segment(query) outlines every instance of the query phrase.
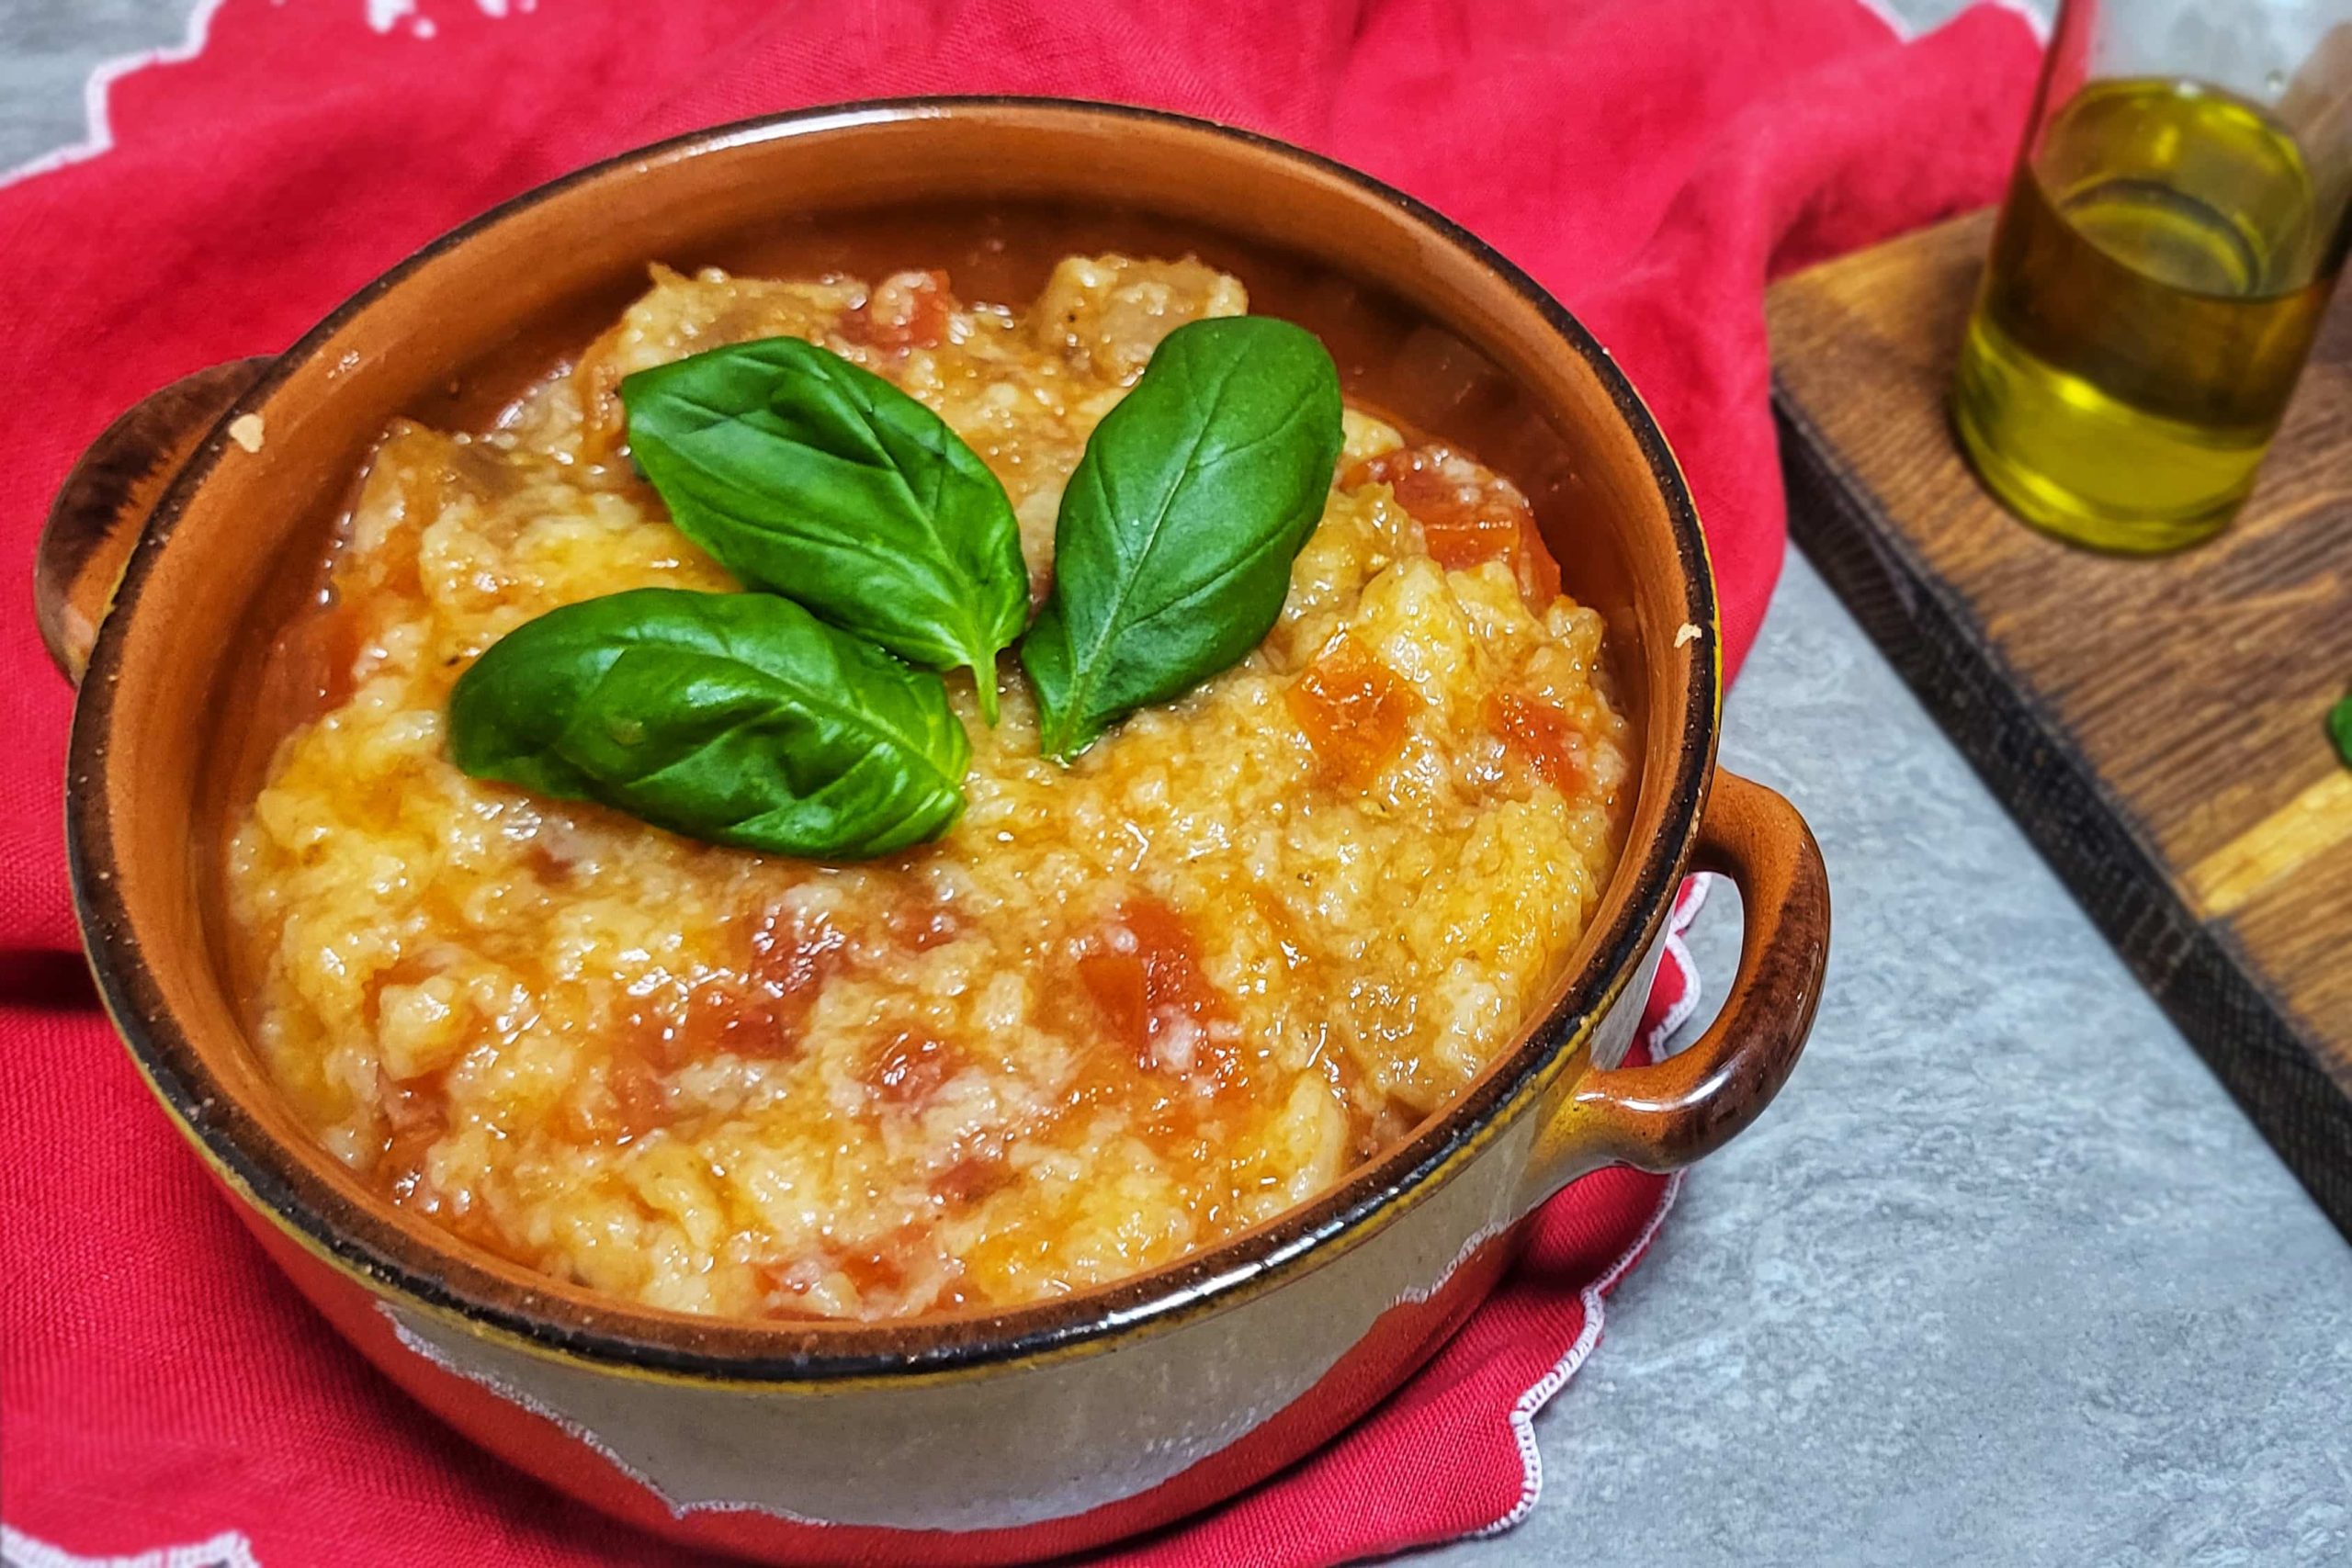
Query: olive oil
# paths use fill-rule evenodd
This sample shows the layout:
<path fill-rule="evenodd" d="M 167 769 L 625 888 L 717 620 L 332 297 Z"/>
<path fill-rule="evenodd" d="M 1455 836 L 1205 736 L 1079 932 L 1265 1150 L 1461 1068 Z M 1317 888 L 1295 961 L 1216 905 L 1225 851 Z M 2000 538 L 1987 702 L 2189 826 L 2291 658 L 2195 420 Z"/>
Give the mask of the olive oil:
<path fill-rule="evenodd" d="M 2290 395 L 2344 259 L 2345 234 L 2326 231 L 2311 175 L 2293 136 L 2259 109 L 2222 91 L 2179 81 L 2126 80 L 2093 84 L 2058 113 L 2018 171 L 2001 218 L 1955 386 L 1955 424 L 1977 471 L 2006 505 L 2030 522 L 2079 543 L 2135 553 L 2179 547 L 2218 532 L 2244 500 Z"/>

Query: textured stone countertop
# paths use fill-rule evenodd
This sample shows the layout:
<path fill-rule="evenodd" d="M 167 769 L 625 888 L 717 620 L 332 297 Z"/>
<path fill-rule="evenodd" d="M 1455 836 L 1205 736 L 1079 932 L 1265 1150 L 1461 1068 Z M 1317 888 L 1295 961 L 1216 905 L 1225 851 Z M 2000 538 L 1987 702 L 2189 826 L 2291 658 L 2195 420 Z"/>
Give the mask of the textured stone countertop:
<path fill-rule="evenodd" d="M 1727 705 L 1723 762 L 1784 792 L 1808 814 L 1827 855 L 1838 908 L 1831 976 L 1805 1062 L 1755 1130 L 1691 1175 L 1650 1257 L 1610 1302 L 1604 1345 L 1534 1423 L 1547 1479 L 1540 1504 L 1515 1531 L 1414 1558 L 1452 1568 L 1544 1564 L 2341 1563 L 2352 1561 L 2352 1256 L 1803 559 L 1792 557 L 1758 649 Z M 79 137 L 83 76 L 98 59 L 175 39 L 190 0 L 0 0 L 0 167 Z M 1720 985 L 1736 950 L 1736 902 L 1721 885 L 1696 936 L 1706 972 Z M 1923 21 L 1954 9 L 1949 0 L 1910 0 L 1893 8 Z"/>

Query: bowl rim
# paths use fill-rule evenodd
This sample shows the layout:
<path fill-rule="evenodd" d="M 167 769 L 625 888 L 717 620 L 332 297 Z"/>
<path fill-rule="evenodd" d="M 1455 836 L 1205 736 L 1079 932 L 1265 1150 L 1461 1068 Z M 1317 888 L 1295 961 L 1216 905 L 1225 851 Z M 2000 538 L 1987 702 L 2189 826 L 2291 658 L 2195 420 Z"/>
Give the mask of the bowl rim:
<path fill-rule="evenodd" d="M 1616 1001 L 1663 927 L 1695 837 L 1719 730 L 1720 629 L 1712 569 L 1689 486 L 1655 418 L 1604 348 L 1571 313 L 1513 262 L 1430 206 L 1338 161 L 1249 130 L 1166 110 L 1072 98 L 971 94 L 875 99 L 800 108 L 705 128 L 620 152 L 517 194 L 428 243 L 357 290 L 285 351 L 218 419 L 210 437 L 159 499 L 103 622 L 76 701 L 67 766 L 67 850 L 74 909 L 102 1000 L 140 1071 L 190 1143 L 249 1208 L 311 1255 L 373 1291 L 536 1352 L 614 1365 L 637 1375 L 757 1384 L 899 1382 L 1079 1353 L 1231 1306 L 1340 1253 L 1436 1189 L 1442 1175 L 1491 1141 L 1563 1072 L 1576 1047 Z M 1611 881 L 1632 878 L 1632 894 L 1553 1009 L 1451 1104 L 1312 1200 L 1165 1265 L 1069 1295 L 979 1314 L 863 1322 L 709 1319 L 607 1298 L 593 1312 L 514 1282 L 519 1264 L 477 1261 L 457 1235 L 417 1238 L 356 1207 L 339 1223 L 316 1204 L 341 1195 L 302 1191 L 320 1185 L 291 1150 L 241 1111 L 193 1047 L 150 972 L 114 863 L 107 757 L 124 644 L 152 570 L 224 449 L 220 431 L 276 390 L 346 324 L 427 265 L 528 209 L 582 185 L 630 173 L 660 178 L 659 164 L 866 124 L 1008 115 L 1048 126 L 1132 120 L 1237 145 L 1373 197 L 1501 280 L 1597 378 L 1658 486 L 1681 573 L 1687 621 L 1703 629 L 1706 657 L 1688 661 L 1690 685 L 1660 827 L 1648 841 L 1630 843 Z"/>

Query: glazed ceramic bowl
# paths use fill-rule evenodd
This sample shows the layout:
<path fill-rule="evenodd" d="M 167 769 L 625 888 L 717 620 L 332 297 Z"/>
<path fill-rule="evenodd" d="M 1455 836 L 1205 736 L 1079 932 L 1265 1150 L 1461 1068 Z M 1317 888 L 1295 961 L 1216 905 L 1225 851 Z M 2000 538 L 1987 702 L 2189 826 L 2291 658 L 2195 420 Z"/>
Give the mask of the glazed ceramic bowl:
<path fill-rule="evenodd" d="M 1526 276 L 1429 209 L 1347 169 L 1249 134 L 1130 108 L 1001 99 L 888 103 L 801 113 L 707 131 L 611 161 L 516 199 L 388 273 L 283 355 L 220 367 L 161 392 L 117 423 L 71 479 L 43 541 L 38 594 L 44 632 L 81 687 L 71 750 L 68 842 L 82 931 L 104 998 L 141 1071 L 265 1246 L 332 1322 L 388 1374 L 481 1445 L 594 1505 L 673 1538 L 776 1561 L 988 1562 L 1064 1552 L 1168 1521 L 1244 1488 L 1327 1439 L 1408 1375 L 1463 1321 L 1510 1261 L 1525 1217 L 1574 1178 L 1614 1160 L 1660 1171 L 1699 1158 L 1748 1124 L 1791 1070 L 1810 1024 L 1827 946 L 1828 903 L 1819 854 L 1800 818 L 1769 790 L 1714 771 L 1720 636 L 1706 553 L 1686 485 L 1655 423 L 1602 349 Z M 476 423 L 582 345 L 642 287 L 649 261 L 780 273 L 945 265 L 967 298 L 1026 299 L 1058 254 L 1107 247 L 1198 256 L 1242 275 L 1259 310 L 1301 321 L 1331 344 L 1352 396 L 1424 435 L 1459 440 L 1527 489 L 1570 591 L 1606 617 L 1622 704 L 1642 736 L 1629 844 L 1580 947 L 1509 1050 L 1458 1100 L 1317 1200 L 1178 1264 L 1048 1303 L 882 1325 L 712 1321 L 628 1305 L 525 1270 L 387 1204 L 320 1148 L 275 1094 L 248 1041 L 247 1013 L 220 936 L 225 825 L 268 743 L 250 671 L 322 558 L 356 477 L 391 417 Z M 1679 883 L 1694 867 L 1728 874 L 1744 896 L 1745 949 L 1721 1017 L 1688 1052 L 1657 1065 L 1623 1065 Z"/>

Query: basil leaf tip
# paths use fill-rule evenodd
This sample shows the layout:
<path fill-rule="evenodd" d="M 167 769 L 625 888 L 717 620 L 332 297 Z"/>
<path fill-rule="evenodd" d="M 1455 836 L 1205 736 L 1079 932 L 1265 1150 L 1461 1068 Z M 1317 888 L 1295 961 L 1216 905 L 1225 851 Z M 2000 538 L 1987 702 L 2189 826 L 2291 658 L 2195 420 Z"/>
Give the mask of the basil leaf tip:
<path fill-rule="evenodd" d="M 1301 327 L 1272 318 L 1244 316 L 1193 321 L 1167 335 L 1133 389 L 1097 425 L 1065 491 L 1057 525 L 1054 588 L 1019 649 L 1039 702 L 1041 750 L 1065 761 L 1085 749 L 1113 724 L 1142 706 L 1170 699 L 1242 659 L 1272 628 L 1287 593 L 1292 563 L 1321 517 L 1342 441 L 1342 402 L 1337 370 L 1320 341 Z"/>
<path fill-rule="evenodd" d="M 2329 731 L 2341 759 L 2347 767 L 2352 767 L 2352 693 L 2348 693 L 2333 707 L 2328 719 Z"/>
<path fill-rule="evenodd" d="M 1014 514 L 1001 485 L 981 459 L 929 408 L 877 376 L 800 338 L 771 338 L 714 349 L 630 374 L 620 385 L 631 451 L 679 528 L 748 586 L 791 597 L 825 620 L 930 670 L 971 669 L 984 719 L 997 722 L 996 655 L 1018 636 L 1028 613 L 1028 581 Z"/>
<path fill-rule="evenodd" d="M 969 741 L 940 681 L 773 596 L 643 589 L 573 604 L 526 623 L 488 649 L 458 680 L 448 702 L 450 754 L 464 773 L 560 797 L 598 802 L 660 827 L 703 840 L 798 857 L 850 860 L 883 855 L 943 835 L 962 814 Z"/>

